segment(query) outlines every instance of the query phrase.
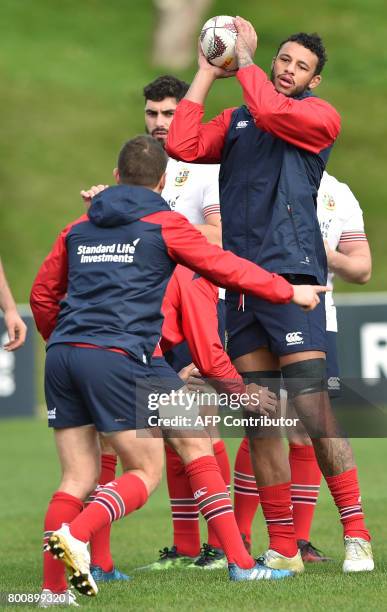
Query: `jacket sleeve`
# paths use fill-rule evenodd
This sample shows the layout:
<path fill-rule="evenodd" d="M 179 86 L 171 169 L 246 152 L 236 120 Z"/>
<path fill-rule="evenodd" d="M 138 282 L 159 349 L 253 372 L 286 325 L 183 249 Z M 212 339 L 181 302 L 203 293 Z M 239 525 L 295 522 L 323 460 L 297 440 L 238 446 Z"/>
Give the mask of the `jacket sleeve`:
<path fill-rule="evenodd" d="M 218 317 L 217 313 L 218 293 L 218 288 L 202 277 L 184 283 L 180 290 L 181 300 L 181 311 L 183 331 L 195 364 L 205 378 L 224 381 L 222 386 L 227 387 L 228 382 L 239 382 L 242 386 L 242 380 L 225 351 L 218 333 Z"/>
<path fill-rule="evenodd" d="M 267 271 L 251 262 L 208 242 L 204 236 L 189 223 L 187 219 L 177 212 L 159 212 L 142 218 L 141 220 L 159 224 L 161 228 L 161 233 L 169 255 L 175 262 L 183 264 L 206 278 L 216 285 L 235 291 L 248 293 L 262 298 L 274 303 L 289 303 L 293 296 L 293 288 L 283 277 Z"/>
<path fill-rule="evenodd" d="M 184 340 L 181 327 L 180 288 L 177 277 L 179 266 L 177 266 L 168 284 L 167 289 L 162 302 L 162 313 L 164 317 L 162 328 L 162 334 L 160 343 L 163 354 Z"/>
<path fill-rule="evenodd" d="M 184 99 L 178 104 L 169 130 L 166 150 L 171 157 L 188 162 L 220 163 L 224 142 L 234 109 L 227 109 L 221 114 L 217 116 L 209 122 L 203 124 L 202 120 L 204 113 L 204 106 L 200 104 Z"/>
<path fill-rule="evenodd" d="M 312 152 L 317 153 L 333 144 L 340 131 L 340 117 L 336 110 L 327 102 L 316 97 L 309 97 L 299 100 L 278 93 L 264 71 L 256 65 L 252 65 L 238 70 L 237 77 L 242 87 L 245 101 L 258 127 L 296 146 Z"/>
<path fill-rule="evenodd" d="M 68 267 L 66 243 L 66 238 L 69 228 L 65 228 L 58 237 L 51 251 L 44 261 L 38 272 L 32 287 L 30 298 L 30 303 L 36 325 L 43 338 L 47 341 L 52 332 L 55 327 L 60 308 L 60 302 L 66 294 L 67 288 L 67 275 Z"/>

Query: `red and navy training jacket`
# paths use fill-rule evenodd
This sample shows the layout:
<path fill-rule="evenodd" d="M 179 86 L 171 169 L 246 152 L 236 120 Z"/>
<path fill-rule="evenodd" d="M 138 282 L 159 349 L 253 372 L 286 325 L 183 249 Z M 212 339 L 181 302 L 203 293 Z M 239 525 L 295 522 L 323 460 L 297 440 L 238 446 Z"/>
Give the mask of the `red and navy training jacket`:
<path fill-rule="evenodd" d="M 121 349 L 144 363 L 149 363 L 160 337 L 163 318 L 161 308 L 167 285 L 176 263 L 182 263 L 218 285 L 260 296 L 272 302 L 284 303 L 290 301 L 293 295 L 292 286 L 283 279 L 209 243 L 182 215 L 171 211 L 160 195 L 146 188 L 122 185 L 107 188 L 94 198 L 88 212 L 65 228 L 58 237 L 51 252 L 44 261 L 33 284 L 30 301 L 37 327 L 50 346 L 56 343 L 81 343 Z"/>
<path fill-rule="evenodd" d="M 266 269 L 281 274 L 289 273 L 313 275 L 321 285 L 326 283 L 327 262 L 316 213 L 317 192 L 330 150 L 340 131 L 340 116 L 331 105 L 307 92 L 294 99 L 277 92 L 265 73 L 256 65 L 239 69 L 237 76 L 242 88 L 246 105 L 236 108 L 227 109 L 208 123 L 202 123 L 204 109 L 202 105 L 183 99 L 178 106 L 168 134 L 167 151 L 172 157 L 190 162 L 207 163 L 221 163 L 219 178 L 223 244 L 225 248 L 262 266 Z"/>
<path fill-rule="evenodd" d="M 218 332 L 218 315 L 217 308 L 219 291 L 217 286 L 182 265 L 178 265 L 175 270 L 168 285 L 162 307 L 164 319 L 160 344 L 161 352 L 165 353 L 182 342 L 186 341 L 194 363 L 204 378 L 211 379 L 210 382 L 222 391 L 235 392 L 244 388 L 242 379 L 225 351 Z"/>

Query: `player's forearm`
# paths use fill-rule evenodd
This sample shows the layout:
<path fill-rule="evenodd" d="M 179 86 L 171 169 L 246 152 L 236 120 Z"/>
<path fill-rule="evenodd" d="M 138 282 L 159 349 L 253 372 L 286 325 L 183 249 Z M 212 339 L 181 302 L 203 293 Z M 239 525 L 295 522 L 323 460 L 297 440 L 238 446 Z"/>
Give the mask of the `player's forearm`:
<path fill-rule="evenodd" d="M 222 231 L 221 226 L 217 226 L 209 224 L 198 224 L 194 226 L 206 237 L 209 242 L 218 246 L 222 247 Z"/>
<path fill-rule="evenodd" d="M 15 310 L 16 312 L 16 305 L 6 279 L 4 271 L 0 262 L 0 308 L 4 313 L 9 312 Z"/>
<path fill-rule="evenodd" d="M 194 78 L 189 89 L 188 90 L 185 99 L 200 104 L 204 104 L 210 89 L 213 83 L 216 79 L 212 71 L 208 70 L 199 69 Z"/>
<path fill-rule="evenodd" d="M 337 251 L 332 251 L 329 256 L 328 263 L 329 270 L 337 275 L 344 280 L 351 283 L 364 284 L 370 280 L 372 267 L 371 259 L 365 256 L 359 255 L 355 255 L 349 256 Z"/>

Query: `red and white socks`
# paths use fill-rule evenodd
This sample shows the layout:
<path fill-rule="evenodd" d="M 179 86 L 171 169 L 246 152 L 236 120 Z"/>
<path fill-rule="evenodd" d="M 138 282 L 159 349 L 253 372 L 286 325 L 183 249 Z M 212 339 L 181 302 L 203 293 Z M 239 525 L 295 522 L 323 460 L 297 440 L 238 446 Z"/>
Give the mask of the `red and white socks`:
<path fill-rule="evenodd" d="M 96 532 L 90 540 L 91 565 L 101 567 L 103 571 L 108 572 L 113 571 L 113 561 L 110 548 L 110 541 L 111 523 L 109 523 Z M 107 454 L 103 453 L 101 457 L 101 472 L 97 487 L 87 500 L 86 505 L 90 504 L 104 485 L 114 480 L 116 473 L 117 459 L 116 455 Z"/>
<path fill-rule="evenodd" d="M 235 563 L 240 567 L 246 569 L 252 568 L 255 564 L 254 560 L 247 552 L 240 535 L 233 511 L 229 495 L 215 458 L 209 455 L 201 457 L 190 462 L 185 469 L 190 482 L 194 498 L 197 502 L 200 511 L 208 523 L 212 522 L 212 526 L 229 563 Z"/>
<path fill-rule="evenodd" d="M 369 532 L 365 525 L 364 516 L 361 504 L 361 500 L 356 467 L 335 476 L 326 476 L 326 481 L 336 505 L 339 511 L 341 523 L 342 523 L 344 536 L 359 537 L 369 541 L 371 540 Z"/>
<path fill-rule="evenodd" d="M 289 460 L 291 472 L 291 499 L 293 507 L 293 517 L 296 535 L 296 540 L 301 540 L 310 541 L 310 532 L 320 488 L 322 474 L 317 462 L 313 446 L 301 445 L 289 443 Z"/>
<path fill-rule="evenodd" d="M 178 454 L 166 444 L 165 448 L 166 456 L 166 467 L 167 481 L 172 514 L 173 530 L 173 543 L 176 547 L 179 554 L 194 557 L 198 556 L 200 552 L 200 542 L 199 511 L 197 503 L 193 496 L 189 480 L 186 474 L 184 465 Z"/>
<path fill-rule="evenodd" d="M 255 477 L 252 466 L 248 439 L 245 437 L 241 443 L 236 456 L 234 470 L 234 511 L 236 520 L 241 534 L 242 534 L 246 548 L 251 551 L 251 531 L 253 520 L 259 504 L 259 494 L 257 489 Z"/>
<path fill-rule="evenodd" d="M 115 480 L 101 487 L 96 496 L 93 502 L 89 504 L 78 517 L 70 523 L 70 531 L 72 536 L 86 543 L 102 528 L 114 521 L 119 519 L 142 507 L 146 502 L 148 498 L 148 493 L 145 485 L 142 479 L 128 471 Z"/>
<path fill-rule="evenodd" d="M 172 513 L 173 529 L 173 543 L 179 554 L 195 557 L 200 553 L 200 537 L 199 510 L 197 502 L 193 496 L 190 482 L 186 474 L 184 465 L 178 454 L 168 446 L 166 446 L 166 467 L 168 488 Z M 230 466 L 226 446 L 222 439 L 213 444 L 214 455 L 227 489 L 230 490 Z M 208 543 L 215 548 L 222 548 L 221 544 L 211 523 L 208 523 Z"/>
<path fill-rule="evenodd" d="M 83 501 L 73 496 L 61 491 L 57 491 L 53 495 L 49 503 L 44 522 L 44 545 L 46 545 L 51 534 L 62 526 L 62 523 L 70 523 L 83 509 Z M 68 589 L 65 572 L 65 567 L 62 562 L 54 558 L 50 552 L 43 552 L 43 589 L 48 589 L 54 593 L 63 593 Z"/>

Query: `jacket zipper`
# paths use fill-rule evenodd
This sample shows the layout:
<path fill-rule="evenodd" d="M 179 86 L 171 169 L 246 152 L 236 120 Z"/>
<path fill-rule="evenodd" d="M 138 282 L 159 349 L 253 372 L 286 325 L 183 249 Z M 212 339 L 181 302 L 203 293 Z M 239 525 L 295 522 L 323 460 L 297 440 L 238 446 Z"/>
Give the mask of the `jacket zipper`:
<path fill-rule="evenodd" d="M 301 247 L 297 231 L 295 224 L 294 218 L 292 212 L 292 208 L 290 204 L 287 204 L 287 208 L 292 225 L 294 233 L 298 247 L 301 251 Z"/>

